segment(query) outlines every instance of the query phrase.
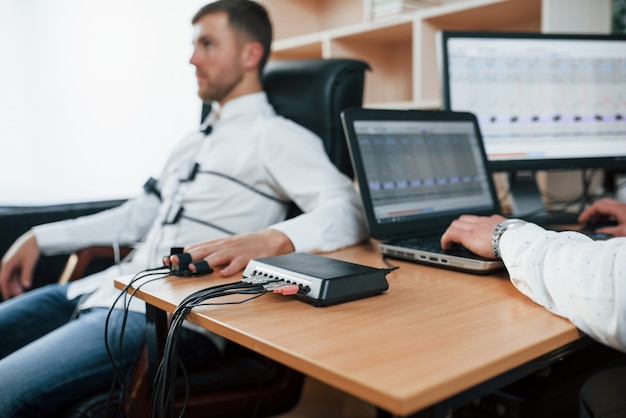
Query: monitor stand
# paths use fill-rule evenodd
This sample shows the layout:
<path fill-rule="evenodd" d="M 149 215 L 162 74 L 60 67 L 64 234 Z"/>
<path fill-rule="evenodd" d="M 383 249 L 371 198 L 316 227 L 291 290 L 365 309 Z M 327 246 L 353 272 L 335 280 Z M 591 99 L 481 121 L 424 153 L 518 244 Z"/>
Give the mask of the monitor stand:
<path fill-rule="evenodd" d="M 508 178 L 509 184 L 511 208 L 513 217 L 520 218 L 542 225 L 572 224 L 577 223 L 578 213 L 564 210 L 555 211 L 551 211 L 546 207 L 539 189 L 534 171 L 517 171 L 519 172 L 510 173 Z"/>

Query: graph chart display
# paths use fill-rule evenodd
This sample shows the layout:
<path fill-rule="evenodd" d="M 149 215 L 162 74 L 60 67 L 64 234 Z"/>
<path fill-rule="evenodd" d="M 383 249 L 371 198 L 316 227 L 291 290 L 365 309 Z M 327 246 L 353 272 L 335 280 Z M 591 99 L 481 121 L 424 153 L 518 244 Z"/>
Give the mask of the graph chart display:
<path fill-rule="evenodd" d="M 506 160 L 541 160 L 591 158 L 626 155 L 626 40 L 573 37 L 563 39 L 546 37 L 510 37 L 495 34 L 481 37 L 459 35 L 445 38 L 444 99 L 450 109 L 470 111 L 477 115 L 483 136 L 488 157 L 491 161 Z"/>
<path fill-rule="evenodd" d="M 359 146 L 367 179 L 367 187 L 375 207 L 376 218 L 381 222 L 392 222 L 400 218 L 406 219 L 418 214 L 429 213 L 442 213 L 463 206 L 473 205 L 482 208 L 489 200 L 489 187 L 486 177 L 486 169 L 483 165 L 473 127 L 470 123 L 428 122 L 359 121 L 355 123 Z"/>

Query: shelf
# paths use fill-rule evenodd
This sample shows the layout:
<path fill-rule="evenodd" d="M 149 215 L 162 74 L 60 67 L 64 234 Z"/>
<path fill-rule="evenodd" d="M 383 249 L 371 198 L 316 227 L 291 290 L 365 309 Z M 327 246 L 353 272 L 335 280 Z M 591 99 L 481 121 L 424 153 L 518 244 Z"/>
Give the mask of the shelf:
<path fill-rule="evenodd" d="M 402 105 L 412 108 L 426 108 L 431 109 L 440 107 L 440 87 L 437 64 L 436 33 L 441 30 L 492 30 L 540 31 L 541 27 L 542 0 L 442 0 L 441 4 L 406 13 L 370 20 L 368 0 L 263 0 L 275 24 L 276 32 L 271 59 L 355 58 L 367 61 L 373 70 L 366 75 L 364 104 L 377 106 Z"/>
<path fill-rule="evenodd" d="M 299 48 L 309 49 L 307 47 L 314 44 L 319 43 L 322 51 L 322 45 L 329 42 L 334 39 L 357 37 L 363 41 L 374 40 L 373 36 L 381 36 L 380 41 L 394 41 L 401 40 L 408 33 L 401 27 L 413 21 L 412 16 L 402 15 L 370 23 L 360 23 L 317 32 L 309 33 L 285 39 L 278 39 L 273 42 L 273 54 L 280 56 L 287 54 Z M 317 56 L 318 59 L 323 56 Z"/>
<path fill-rule="evenodd" d="M 606 33 L 610 28 L 611 0 L 440 0 L 440 4 L 405 13 L 371 19 L 369 0 L 258 0 L 267 7 L 274 24 L 275 34 L 271 59 L 355 58 L 366 61 L 372 70 L 365 75 L 364 107 L 408 109 L 437 109 L 441 107 L 441 86 L 437 62 L 437 33 L 442 30 L 539 32 L 574 31 Z M 500 183 L 505 182 L 502 178 L 497 178 Z"/>
<path fill-rule="evenodd" d="M 463 30 L 473 30 L 536 31 L 541 31 L 541 0 L 467 0 L 424 10 L 422 14 L 422 19 L 432 25 L 441 28 Z"/>
<path fill-rule="evenodd" d="M 274 26 L 274 40 L 278 41 L 308 34 L 365 22 L 365 0 L 259 0 L 267 8 Z"/>

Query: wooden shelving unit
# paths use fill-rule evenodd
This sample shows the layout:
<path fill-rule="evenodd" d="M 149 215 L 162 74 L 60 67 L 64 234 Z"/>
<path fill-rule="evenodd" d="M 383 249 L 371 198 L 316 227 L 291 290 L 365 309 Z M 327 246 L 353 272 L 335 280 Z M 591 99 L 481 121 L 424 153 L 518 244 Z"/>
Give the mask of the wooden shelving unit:
<path fill-rule="evenodd" d="M 364 59 L 373 68 L 366 78 L 365 101 L 366 106 L 413 108 L 437 108 L 440 104 L 440 98 L 436 48 L 436 33 L 441 30 L 497 30 L 540 31 L 542 0 L 441 0 L 440 4 L 407 13 L 372 19 L 370 15 L 369 0 L 260 0 L 270 12 L 275 28 L 275 37 L 272 59 L 334 58 L 339 57 Z"/>
<path fill-rule="evenodd" d="M 612 0 L 439 0 L 439 4 L 414 11 L 375 19 L 371 18 L 370 0 L 258 0 L 267 8 L 271 16 L 275 32 L 272 59 L 357 58 L 368 62 L 372 69 L 366 76 L 364 107 L 436 109 L 441 107 L 440 83 L 438 71 L 436 35 L 438 31 L 449 30 L 609 33 L 611 29 Z M 569 190 L 574 182 L 554 177 L 555 182 L 546 177 L 547 188 L 557 190 Z M 581 192 L 574 187 L 570 195 L 575 196 Z"/>

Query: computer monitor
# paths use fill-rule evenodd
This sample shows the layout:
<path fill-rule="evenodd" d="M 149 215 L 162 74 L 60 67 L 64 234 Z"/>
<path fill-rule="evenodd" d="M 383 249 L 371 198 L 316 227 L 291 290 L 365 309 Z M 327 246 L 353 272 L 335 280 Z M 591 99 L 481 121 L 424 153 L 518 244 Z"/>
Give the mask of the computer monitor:
<path fill-rule="evenodd" d="M 491 170 L 510 173 L 510 198 L 515 217 L 546 212 L 533 174 L 538 170 L 601 168 L 626 171 L 626 35 L 544 34 L 526 33 L 464 32 L 444 31 L 439 33 L 438 46 L 443 108 L 447 110 L 460 110 L 474 112 L 478 118 Z"/>

